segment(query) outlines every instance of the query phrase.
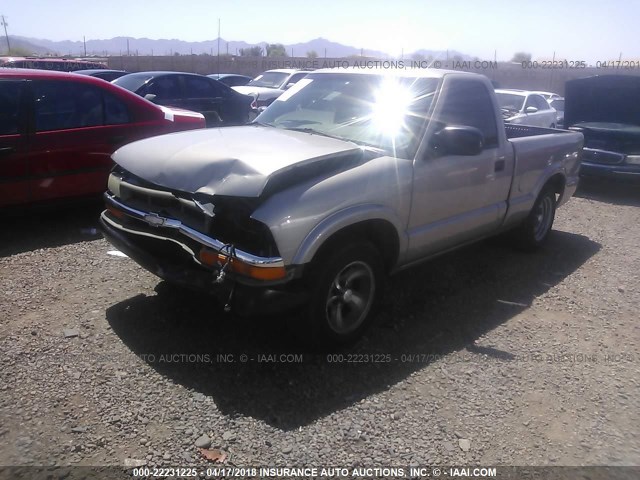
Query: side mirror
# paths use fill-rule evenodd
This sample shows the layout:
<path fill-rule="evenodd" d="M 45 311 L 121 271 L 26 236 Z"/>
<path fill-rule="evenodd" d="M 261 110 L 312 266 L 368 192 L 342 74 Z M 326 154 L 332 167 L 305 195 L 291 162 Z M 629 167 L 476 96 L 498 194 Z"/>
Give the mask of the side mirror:
<path fill-rule="evenodd" d="M 526 108 L 525 111 L 526 114 L 530 114 L 538 112 L 538 108 L 531 106 L 530 106 Z"/>
<path fill-rule="evenodd" d="M 290 88 L 296 84 L 293 82 L 291 83 L 286 84 L 285 89 L 285 90 Z"/>
<path fill-rule="evenodd" d="M 448 126 L 437 132 L 433 135 L 431 143 L 432 149 L 440 155 L 444 155 L 448 154 L 453 155 L 473 156 L 482 152 L 484 145 L 484 140 L 483 135 L 480 130 L 474 127 L 452 125 L 454 126 Z"/>
<path fill-rule="evenodd" d="M 144 96 L 144 98 L 152 102 L 154 101 L 157 95 L 149 93 Z"/>

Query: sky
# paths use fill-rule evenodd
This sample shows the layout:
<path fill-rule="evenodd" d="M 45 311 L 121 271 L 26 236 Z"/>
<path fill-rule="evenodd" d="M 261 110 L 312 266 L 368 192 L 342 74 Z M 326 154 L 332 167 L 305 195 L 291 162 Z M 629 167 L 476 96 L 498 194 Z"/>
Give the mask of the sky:
<path fill-rule="evenodd" d="M 217 38 L 219 17 L 221 24 L 221 37 L 228 41 L 262 42 L 292 44 L 321 37 L 350 46 L 383 51 L 393 55 L 424 49 L 437 50 L 455 50 L 485 59 L 509 60 L 515 52 L 528 52 L 538 59 L 555 57 L 575 61 L 592 62 L 617 58 L 640 60 L 640 43 L 637 39 L 640 0 L 395 0 L 322 0 L 318 1 L 290 0 L 112 0 L 105 1 L 53 0 L 0 0 L 0 13 L 6 16 L 9 34 L 53 40 L 107 39 L 118 36 L 178 39 L 188 41 L 203 41 Z"/>

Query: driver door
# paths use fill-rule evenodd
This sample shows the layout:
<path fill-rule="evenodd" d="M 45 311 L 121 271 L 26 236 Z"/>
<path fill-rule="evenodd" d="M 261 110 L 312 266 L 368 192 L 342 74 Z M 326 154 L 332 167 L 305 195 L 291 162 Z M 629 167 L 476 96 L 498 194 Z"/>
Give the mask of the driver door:
<path fill-rule="evenodd" d="M 408 261 L 412 261 L 482 236 L 497 228 L 505 211 L 512 173 L 512 154 L 506 155 L 506 146 L 500 144 L 496 120 L 498 112 L 483 81 L 455 76 L 447 76 L 421 148 L 414 162 L 414 180 L 411 211 L 408 225 L 409 237 Z M 480 130 L 484 137 L 484 148 L 479 154 L 467 156 L 435 153 L 430 146 L 434 134 L 446 126 L 453 125 L 471 126 Z"/>

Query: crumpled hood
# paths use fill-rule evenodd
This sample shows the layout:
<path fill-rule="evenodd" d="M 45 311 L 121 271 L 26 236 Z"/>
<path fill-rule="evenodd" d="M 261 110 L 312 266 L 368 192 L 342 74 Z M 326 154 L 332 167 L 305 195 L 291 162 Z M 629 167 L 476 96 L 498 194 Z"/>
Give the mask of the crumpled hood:
<path fill-rule="evenodd" d="M 111 156 L 115 162 L 138 177 L 160 186 L 185 192 L 250 197 L 259 197 L 268 181 L 275 175 L 296 167 L 342 156 L 350 156 L 361 151 L 360 147 L 353 143 L 309 133 L 259 126 L 238 126 L 196 130 L 160 136 L 137 141 L 122 147 Z"/>

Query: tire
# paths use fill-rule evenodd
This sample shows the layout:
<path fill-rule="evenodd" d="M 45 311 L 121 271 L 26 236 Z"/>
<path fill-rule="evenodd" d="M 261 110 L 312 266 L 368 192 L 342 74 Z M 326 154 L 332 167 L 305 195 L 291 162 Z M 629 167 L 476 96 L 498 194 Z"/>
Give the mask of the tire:
<path fill-rule="evenodd" d="M 354 342 L 360 337 L 372 321 L 382 291 L 384 271 L 380 253 L 373 245 L 367 242 L 362 242 L 339 248 L 343 244 L 333 243 L 337 248 L 327 248 L 312 262 L 309 278 L 311 294 L 307 312 L 306 336 L 313 347 L 330 348 Z"/>
<path fill-rule="evenodd" d="M 527 217 L 523 222 L 514 232 L 517 246 L 524 250 L 531 251 L 540 248 L 547 240 L 554 222 L 556 206 L 556 196 L 554 190 L 549 187 L 545 187 L 537 198 L 531 211 Z"/>

